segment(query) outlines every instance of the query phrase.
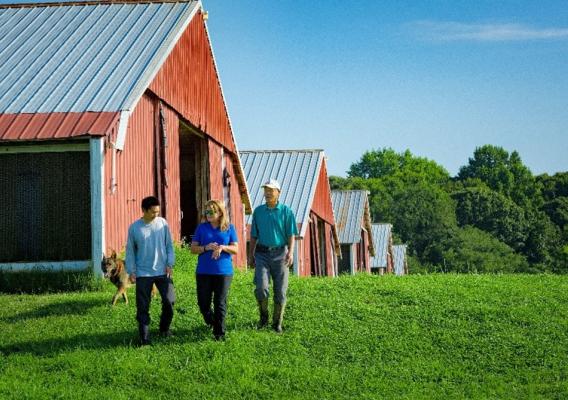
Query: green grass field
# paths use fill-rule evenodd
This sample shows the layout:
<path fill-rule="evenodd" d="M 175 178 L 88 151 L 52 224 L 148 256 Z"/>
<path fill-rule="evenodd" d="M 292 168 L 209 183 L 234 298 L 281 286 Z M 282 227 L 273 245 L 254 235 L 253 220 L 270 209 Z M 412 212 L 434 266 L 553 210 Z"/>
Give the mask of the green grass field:
<path fill-rule="evenodd" d="M 152 347 L 136 347 L 134 289 L 130 290 L 131 305 L 120 303 L 113 308 L 109 304 L 115 287 L 106 282 L 102 291 L 38 295 L 0 295 L 0 399 L 54 398 L 109 399 L 171 398 L 222 399 L 401 399 L 440 398 L 489 399 L 568 398 L 568 277 L 544 275 L 433 275 L 398 277 L 361 276 L 335 278 L 291 278 L 284 334 L 279 336 L 269 330 L 256 331 L 257 316 L 251 272 L 236 274 L 229 297 L 228 332 L 226 342 L 216 342 L 202 322 L 195 301 L 194 259 L 181 250 L 174 278 L 178 298 L 173 325 L 175 337 L 164 340 L 155 338 Z M 159 300 L 152 305 L 153 333 L 157 330 Z"/>

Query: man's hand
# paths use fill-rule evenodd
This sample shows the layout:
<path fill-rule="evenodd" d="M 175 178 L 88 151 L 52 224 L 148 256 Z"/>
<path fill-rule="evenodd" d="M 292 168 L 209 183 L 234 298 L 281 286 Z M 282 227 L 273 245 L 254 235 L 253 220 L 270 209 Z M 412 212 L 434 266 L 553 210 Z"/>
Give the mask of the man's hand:
<path fill-rule="evenodd" d="M 129 279 L 132 284 L 134 284 L 136 281 L 136 275 L 137 274 L 133 273 L 129 275 Z"/>
<path fill-rule="evenodd" d="M 167 278 L 171 278 L 172 277 L 172 273 L 173 271 L 172 267 L 166 267 L 166 276 Z"/>
<path fill-rule="evenodd" d="M 294 258 L 293 252 L 289 251 L 288 251 L 286 255 L 285 261 L 287 266 L 291 266 L 293 264 Z"/>

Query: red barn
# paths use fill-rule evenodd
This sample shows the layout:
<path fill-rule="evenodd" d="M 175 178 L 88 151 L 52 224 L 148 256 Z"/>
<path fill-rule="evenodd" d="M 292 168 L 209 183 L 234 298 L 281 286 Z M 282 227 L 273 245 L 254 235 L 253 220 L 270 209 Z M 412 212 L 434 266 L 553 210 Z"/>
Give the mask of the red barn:
<path fill-rule="evenodd" d="M 96 2 L 0 6 L 0 23 L 4 36 L 0 43 L 0 177 L 3 190 L 0 198 L 7 212 L 1 233 L 0 268 L 27 269 L 38 265 L 50 268 L 78 269 L 94 266 L 97 272 L 101 253 L 108 248 L 121 249 L 125 245 L 128 225 L 141 215 L 140 204 L 142 197 L 154 195 L 161 199 L 163 216 L 168 220 L 175 240 L 189 240 L 200 220 L 204 202 L 209 198 L 224 199 L 241 240 L 245 244 L 245 214 L 251 211 L 246 184 L 223 95 L 200 1 L 158 2 L 148 1 Z M 245 245 L 235 261 L 238 266 L 246 265 Z"/>
<path fill-rule="evenodd" d="M 323 150 L 259 150 L 255 151 L 241 151 L 241 157 L 254 208 L 264 203 L 262 184 L 271 178 L 277 179 L 282 187 L 280 201 L 290 207 L 295 215 L 299 233 L 296 239 L 296 248 L 294 254 L 294 273 L 300 276 L 337 276 L 337 257 L 340 253 L 339 243 L 334 218 L 327 172 L 326 160 Z M 249 228 L 252 217 L 248 217 L 247 222 Z"/>

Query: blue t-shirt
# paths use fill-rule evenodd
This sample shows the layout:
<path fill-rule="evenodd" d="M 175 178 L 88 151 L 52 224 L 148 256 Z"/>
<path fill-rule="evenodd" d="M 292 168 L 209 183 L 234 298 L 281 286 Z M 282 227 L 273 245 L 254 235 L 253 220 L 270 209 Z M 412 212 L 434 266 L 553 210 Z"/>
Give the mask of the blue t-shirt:
<path fill-rule="evenodd" d="M 201 246 L 206 246 L 207 244 L 215 242 L 221 245 L 227 245 L 238 242 L 236 231 L 231 223 L 226 231 L 221 231 L 220 228 L 215 228 L 208 222 L 199 224 L 192 241 L 197 243 Z M 232 259 L 231 254 L 225 251 L 221 252 L 220 256 L 216 261 L 212 257 L 213 251 L 209 250 L 202 253 L 198 256 L 197 274 L 222 275 L 233 275 Z"/>

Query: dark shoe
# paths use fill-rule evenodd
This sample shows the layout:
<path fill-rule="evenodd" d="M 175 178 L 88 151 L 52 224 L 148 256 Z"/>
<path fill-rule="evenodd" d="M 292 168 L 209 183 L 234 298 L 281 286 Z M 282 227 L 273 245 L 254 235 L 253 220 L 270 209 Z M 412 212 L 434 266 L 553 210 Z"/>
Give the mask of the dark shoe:
<path fill-rule="evenodd" d="M 258 300 L 259 312 L 259 318 L 258 329 L 262 329 L 268 325 L 269 316 L 268 309 L 268 300 L 266 299 L 264 300 Z"/>
<path fill-rule="evenodd" d="M 150 326 L 146 325 L 139 324 L 139 329 L 140 345 L 142 346 L 149 345 L 151 344 L 149 331 L 149 327 Z"/>
<path fill-rule="evenodd" d="M 280 304 L 279 303 L 275 303 L 274 305 L 273 320 L 272 326 L 273 330 L 277 333 L 282 333 L 282 324 L 285 306 L 285 304 L 284 303 Z"/>
<path fill-rule="evenodd" d="M 172 331 L 168 329 L 169 330 L 164 331 L 160 331 L 160 333 L 159 333 L 161 337 L 165 338 L 172 337 L 173 335 Z"/>
<path fill-rule="evenodd" d="M 217 341 L 225 341 L 225 335 L 223 334 L 216 334 L 215 336 L 214 334 L 214 339 Z"/>

